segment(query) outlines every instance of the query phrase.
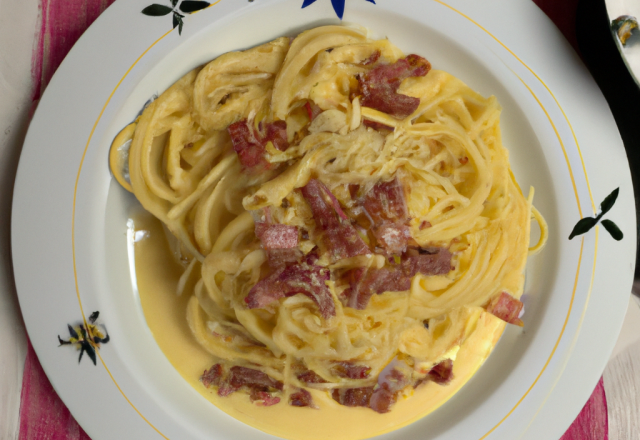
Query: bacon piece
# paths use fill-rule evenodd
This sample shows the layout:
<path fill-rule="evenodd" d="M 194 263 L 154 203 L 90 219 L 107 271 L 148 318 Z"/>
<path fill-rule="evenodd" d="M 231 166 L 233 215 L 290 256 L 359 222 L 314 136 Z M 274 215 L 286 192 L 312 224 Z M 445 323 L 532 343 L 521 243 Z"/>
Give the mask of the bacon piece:
<path fill-rule="evenodd" d="M 283 390 L 283 383 L 272 378 L 265 373 L 258 370 L 240 366 L 235 366 L 231 368 L 229 378 L 227 379 L 230 385 L 236 389 L 240 389 L 242 386 L 246 386 L 250 388 L 257 388 L 262 390 L 271 388 L 279 390 Z"/>
<path fill-rule="evenodd" d="M 201 381 L 206 388 L 209 388 L 211 385 L 220 386 L 222 382 L 224 370 L 221 364 L 214 364 L 210 369 L 205 371 L 201 377 Z"/>
<path fill-rule="evenodd" d="M 385 413 L 389 411 L 391 406 L 397 399 L 398 394 L 409 384 L 409 378 L 395 368 L 379 379 L 378 387 L 369 387 L 345 389 L 334 389 L 332 393 L 332 398 L 342 405 L 353 407 L 355 406 L 368 407 L 379 413 Z"/>
<path fill-rule="evenodd" d="M 443 275 L 449 273 L 452 269 L 451 263 L 452 255 L 448 249 L 435 247 L 425 250 L 430 253 L 423 253 L 413 256 L 408 256 L 403 259 L 401 264 L 404 271 L 409 277 L 413 277 L 418 273 L 425 275 Z"/>
<path fill-rule="evenodd" d="M 347 216 L 342 209 L 338 201 L 328 188 L 323 183 L 316 179 L 311 179 L 307 185 L 301 189 L 304 198 L 310 205 L 323 246 L 327 249 L 330 255 L 330 260 L 334 262 L 359 255 L 370 254 L 371 251 L 359 235 Z"/>
<path fill-rule="evenodd" d="M 356 184 L 349 184 L 348 187 L 349 192 L 352 199 L 355 199 L 360 188 L 360 185 Z"/>
<path fill-rule="evenodd" d="M 322 109 L 312 101 L 307 101 L 306 105 L 305 103 L 305 108 L 309 117 L 310 121 L 313 121 L 321 112 L 322 114 Z"/>
<path fill-rule="evenodd" d="M 388 182 L 379 182 L 366 194 L 364 202 L 364 208 L 371 217 L 374 223 L 380 223 L 386 220 L 391 221 L 396 220 L 405 221 L 408 216 L 408 211 L 403 188 L 397 177 Z"/>
<path fill-rule="evenodd" d="M 312 370 L 308 370 L 304 372 L 297 375 L 298 380 L 299 380 L 304 383 L 311 384 L 323 383 L 327 383 L 327 381 L 325 380 L 320 376 Z"/>
<path fill-rule="evenodd" d="M 385 267 L 378 269 L 371 269 L 361 268 L 353 269 L 344 274 L 344 279 L 349 283 L 350 288 L 347 292 L 347 305 L 353 309 L 364 310 L 373 294 L 379 294 L 389 291 L 402 291 L 410 289 L 412 278 L 419 273 L 426 275 L 441 275 L 449 273 L 451 269 L 451 262 L 452 254 L 445 248 L 430 248 L 422 251 L 427 253 L 402 257 L 402 261 L 399 266 Z"/>
<path fill-rule="evenodd" d="M 406 251 L 409 240 L 412 239 L 409 226 L 398 222 L 392 222 L 384 221 L 378 226 L 374 228 L 373 232 L 379 244 L 382 245 L 387 252 L 396 255 L 401 254 Z"/>
<path fill-rule="evenodd" d="M 250 394 L 250 398 L 251 402 L 255 403 L 259 406 L 263 406 L 265 407 L 272 406 L 280 402 L 280 397 L 276 397 L 266 391 L 258 390 L 260 389 L 253 388 Z"/>
<path fill-rule="evenodd" d="M 409 380 L 406 376 L 396 369 L 394 368 L 386 374 L 381 382 L 379 378 L 379 387 L 376 388 L 370 399 L 370 408 L 379 413 L 384 413 L 389 412 L 392 404 L 396 402 L 398 394 L 409 384 Z"/>
<path fill-rule="evenodd" d="M 237 391 L 237 389 L 233 387 L 227 382 L 222 382 L 219 386 L 217 394 L 222 397 L 225 397 Z"/>
<path fill-rule="evenodd" d="M 390 181 L 377 183 L 365 196 L 363 205 L 367 213 L 370 217 L 374 225 L 373 232 L 380 245 L 384 247 L 386 251 L 392 254 L 400 254 L 404 252 L 411 237 L 410 230 L 406 223 L 408 220 L 408 211 L 403 188 L 397 177 Z"/>
<path fill-rule="evenodd" d="M 327 319 L 335 315 L 335 305 L 330 291 L 326 284 L 330 277 L 330 269 L 315 265 L 315 257 L 308 255 L 305 261 L 282 268 L 255 284 L 244 299 L 249 309 L 258 308 L 264 308 L 273 302 L 285 297 L 289 297 L 299 293 L 306 295 L 316 303 L 322 316 Z"/>
<path fill-rule="evenodd" d="M 428 221 L 424 220 L 426 221 L 422 221 L 419 227 L 420 230 L 424 230 L 424 229 L 432 227 L 432 224 Z"/>
<path fill-rule="evenodd" d="M 505 322 L 523 327 L 524 325 L 523 321 L 519 318 L 520 313 L 523 307 L 523 303 L 513 297 L 505 292 L 501 292 L 501 294 L 494 296 L 486 308 L 487 311 Z"/>
<path fill-rule="evenodd" d="M 368 378 L 372 368 L 365 366 L 361 365 L 357 365 L 350 362 L 338 362 L 332 369 L 335 374 L 340 377 L 352 379 L 364 379 Z"/>
<path fill-rule="evenodd" d="M 340 389 L 334 389 L 332 392 L 332 398 L 342 405 L 350 407 L 368 407 L 373 391 L 373 387 L 361 387 L 363 388 Z"/>
<path fill-rule="evenodd" d="M 315 408 L 315 406 L 311 395 L 306 389 L 301 389 L 295 393 L 291 394 L 290 397 L 289 403 L 291 406 L 302 407 L 311 407 Z"/>
<path fill-rule="evenodd" d="M 249 125 L 246 119 L 232 124 L 226 129 L 231 137 L 234 150 L 238 155 L 239 160 L 243 167 L 248 170 L 256 170 L 269 169 L 271 164 L 268 163 L 264 157 L 265 146 L 257 136 L 253 129 Z"/>
<path fill-rule="evenodd" d="M 360 64 L 365 65 L 370 65 L 376 63 L 379 59 L 381 55 L 381 52 L 378 50 L 377 49 L 374 53 Z"/>
<path fill-rule="evenodd" d="M 390 407 L 395 402 L 397 398 L 395 393 L 390 389 L 388 384 L 383 383 L 379 388 L 375 390 L 371 397 L 369 407 L 375 411 L 382 414 L 390 411 Z"/>
<path fill-rule="evenodd" d="M 450 383 L 453 378 L 453 362 L 450 358 L 439 363 L 432 368 L 427 375 L 427 379 L 441 385 L 446 385 Z"/>
<path fill-rule="evenodd" d="M 275 148 L 281 151 L 285 151 L 288 149 L 289 145 L 287 133 L 287 126 L 286 121 L 276 121 L 271 123 L 266 124 L 266 133 L 264 141 L 265 146 L 267 142 L 271 141 Z"/>
<path fill-rule="evenodd" d="M 394 127 L 393 127 L 377 122 L 366 119 L 363 120 L 363 125 L 366 127 L 371 128 L 378 131 L 384 130 L 393 132 L 395 130 Z"/>
<path fill-rule="evenodd" d="M 266 251 L 269 265 L 272 269 L 278 269 L 291 264 L 299 263 L 304 254 L 297 248 L 291 248 L 289 249 L 274 249 Z"/>
<path fill-rule="evenodd" d="M 386 268 L 374 269 L 358 268 L 350 271 L 345 275 L 350 285 L 350 290 L 347 305 L 352 308 L 360 310 L 364 310 L 373 294 L 380 294 L 389 291 L 402 291 L 410 289 L 410 278 L 397 268 Z"/>
<path fill-rule="evenodd" d="M 289 146 L 286 133 L 286 121 L 277 121 L 272 123 L 266 124 L 266 134 L 264 137 L 252 127 L 249 121 L 245 119 L 232 124 L 227 129 L 232 141 L 233 146 L 244 169 L 250 172 L 257 172 L 270 169 L 273 166 L 264 157 L 266 143 L 271 141 L 278 150 L 285 151 Z"/>
<path fill-rule="evenodd" d="M 279 224 L 272 224 L 270 211 L 268 208 L 264 210 L 264 221 L 255 221 L 255 235 L 261 240 L 263 249 L 265 250 L 269 261 L 269 265 L 274 269 L 280 268 L 289 264 L 299 262 L 302 256 L 302 252 L 297 248 L 299 241 L 298 227 Z"/>
<path fill-rule="evenodd" d="M 361 104 L 366 107 L 372 108 L 383 112 L 400 119 L 404 119 L 413 113 L 419 107 L 420 99 L 396 93 L 404 78 L 425 76 L 431 68 L 430 63 L 425 59 L 417 55 L 411 55 L 397 61 L 393 64 L 378 66 L 363 76 L 359 76 L 359 82 L 363 97 Z"/>
<path fill-rule="evenodd" d="M 279 402 L 280 398 L 272 396 L 269 391 L 274 390 L 283 391 L 283 383 L 272 378 L 266 374 L 258 370 L 239 366 L 235 366 L 230 369 L 229 373 L 225 378 L 224 370 L 221 364 L 215 364 L 209 370 L 205 371 L 201 379 L 206 388 L 212 385 L 218 386 L 218 396 L 225 397 L 239 390 L 244 387 L 250 389 L 250 398 L 252 402 L 259 402 L 258 404 L 264 406 L 270 406 Z"/>
<path fill-rule="evenodd" d="M 262 245 L 265 250 L 297 248 L 298 244 L 298 229 L 296 226 L 292 226 L 280 224 L 267 225 L 267 226 L 262 225 L 258 226 L 256 223 L 256 234 L 261 241 Z"/>

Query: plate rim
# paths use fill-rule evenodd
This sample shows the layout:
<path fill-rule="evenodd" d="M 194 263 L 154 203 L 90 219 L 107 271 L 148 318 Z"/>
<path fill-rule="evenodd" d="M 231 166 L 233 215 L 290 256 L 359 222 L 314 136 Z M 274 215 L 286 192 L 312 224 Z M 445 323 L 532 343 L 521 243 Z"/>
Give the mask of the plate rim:
<path fill-rule="evenodd" d="M 17 202 L 18 203 L 19 196 L 18 191 L 19 191 L 18 187 L 19 188 L 18 184 L 16 184 L 16 191 L 15 193 L 16 195 L 14 199 L 14 205 L 15 207 Z M 19 241 L 18 239 L 14 237 L 14 230 L 15 230 L 12 226 L 12 239 L 15 245 Z M 443 4 L 447 6 L 445 3 L 439 0 L 433 0 L 436 1 L 438 3 Z M 14 219 L 12 219 L 12 225 L 13 225 L 15 221 L 19 221 L 14 217 Z M 20 179 L 21 173 L 19 169 L 18 174 L 18 179 Z M 21 157 L 21 161 L 20 168 L 24 167 L 23 166 L 22 159 Z M 597 244 L 598 240 L 598 236 L 597 235 L 595 241 Z M 23 299 L 21 294 L 20 296 L 21 302 L 22 304 Z M 124 2 L 116 2 L 116 4 L 121 4 Z M 146 50 L 150 50 L 153 45 L 152 45 Z M 591 201 L 593 205 L 593 198 L 591 198 Z M 89 142 L 87 142 L 87 147 L 89 146 Z M 72 229 L 72 234 L 73 232 L 76 229 Z M 18 212 L 18 210 L 14 210 L 14 212 Z M 25 146 L 27 143 L 28 142 L 25 142 Z M 452 3 L 454 2 L 450 2 L 448 3 Z M 94 124 L 94 128 L 95 130 L 95 126 Z M 85 147 L 85 151 L 86 153 L 86 149 Z M 596 233 L 597 234 L 598 234 L 597 230 Z M 106 108 L 106 103 L 105 106 Z M 31 127 L 30 130 L 31 132 Z M 80 170 L 79 173 L 80 175 Z M 562 337 L 561 335 L 560 338 Z M 34 346 L 35 348 L 35 343 Z M 489 434 L 488 432 L 487 435 Z M 586 171 L 586 169 L 584 170 Z M 586 172 L 585 173 L 586 176 Z M 145 52 L 146 54 L 146 51 Z M 535 76 L 535 73 L 534 74 Z M 45 96 L 46 98 L 46 95 Z M 35 118 L 34 119 L 35 121 Z M 577 286 L 576 287 L 577 289 Z M 20 293 L 20 290 L 19 291 Z M 26 322 L 26 319 L 25 320 Z M 486 435 L 485 436 L 486 438 Z"/>

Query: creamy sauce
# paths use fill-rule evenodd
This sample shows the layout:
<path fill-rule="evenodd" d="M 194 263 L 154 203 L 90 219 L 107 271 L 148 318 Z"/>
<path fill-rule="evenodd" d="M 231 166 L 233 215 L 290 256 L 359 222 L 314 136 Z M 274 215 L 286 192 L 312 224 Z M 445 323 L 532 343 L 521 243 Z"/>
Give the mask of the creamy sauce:
<path fill-rule="evenodd" d="M 503 322 L 489 314 L 482 313 L 473 332 L 461 347 L 454 363 L 454 379 L 447 387 L 431 383 L 422 386 L 409 398 L 401 398 L 388 414 L 379 414 L 368 408 L 350 408 L 340 405 L 323 392 L 310 390 L 318 409 L 292 407 L 283 399 L 279 404 L 269 407 L 261 407 L 251 403 L 247 394 L 238 392 L 226 397 L 219 397 L 214 389 L 206 389 L 199 380 L 202 373 L 214 363 L 213 357 L 195 341 L 186 321 L 186 307 L 189 295 L 176 296 L 176 286 L 183 269 L 172 257 L 161 223 L 150 214 L 144 213 L 133 218 L 135 230 L 148 232 L 145 237 L 134 244 L 137 284 L 146 321 L 157 343 L 170 362 L 188 383 L 207 399 L 224 412 L 253 427 L 273 435 L 289 439 L 304 440 L 356 440 L 382 434 L 410 424 L 439 407 L 467 382 L 488 356 L 506 326 Z"/>

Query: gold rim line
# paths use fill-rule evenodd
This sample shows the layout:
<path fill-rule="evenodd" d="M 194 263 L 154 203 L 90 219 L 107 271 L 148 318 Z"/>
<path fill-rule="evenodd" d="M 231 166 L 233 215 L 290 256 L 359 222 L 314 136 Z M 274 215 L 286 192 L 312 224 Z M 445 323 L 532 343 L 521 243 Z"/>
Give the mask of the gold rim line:
<path fill-rule="evenodd" d="M 599 238 L 599 227 L 597 224 L 595 228 L 595 250 L 592 274 L 590 281 L 586 302 L 581 315 L 577 329 L 581 329 L 586 314 L 587 306 L 590 301 L 592 291 L 594 282 Z M 549 392 L 531 420 L 523 432 L 526 432 L 537 417 L 544 406 L 549 399 L 551 392 Z M 576 335 L 572 342 L 570 351 L 573 351 L 579 335 Z M 552 386 L 552 390 L 555 388 L 560 379 L 560 375 L 559 374 Z M 563 373 L 569 360 L 567 359 L 562 368 Z"/>
<path fill-rule="evenodd" d="M 82 169 L 88 148 L 96 128 L 106 108 L 117 90 L 134 67 L 149 51 L 153 47 L 170 33 L 174 30 L 172 28 L 154 42 L 136 59 L 116 85 L 101 110 L 92 128 L 84 150 L 81 159 L 74 187 L 74 195 L 73 197 L 71 235 L 73 268 L 77 300 L 79 304 L 83 322 L 86 327 L 87 325 L 86 317 L 83 308 L 79 290 L 77 272 L 75 249 L 75 220 L 77 193 L 78 185 Z M 142 418 L 150 426 L 164 438 L 170 440 L 166 436 L 159 431 L 154 425 L 147 420 L 127 397 L 118 384 L 99 353 L 99 350 L 96 350 L 100 358 L 102 364 L 119 391 L 125 399 Z"/>
<path fill-rule="evenodd" d="M 512 55 L 517 60 L 539 81 L 551 96 L 560 110 L 571 131 L 581 162 L 592 207 L 594 212 L 596 209 L 583 157 L 575 132 L 566 114 L 555 95 L 543 80 L 519 57 L 508 47 L 500 40 L 480 24 L 467 15 L 449 5 L 441 0 L 432 0 L 446 7 L 467 19 L 480 28 Z M 569 165 L 569 170 L 576 195 L 577 197 L 577 190 L 572 170 Z M 559 140 L 568 162 L 568 157 L 563 143 L 561 139 Z M 582 210 L 579 203 L 579 197 L 578 200 L 578 208 L 581 218 L 583 217 Z"/>
<path fill-rule="evenodd" d="M 170 33 L 173 29 L 164 34 L 142 53 L 117 84 L 102 109 L 91 131 L 83 153 L 74 188 L 72 223 L 72 245 L 73 263 L 76 292 L 83 319 L 86 325 L 86 320 L 81 301 L 78 284 L 75 256 L 75 213 L 78 183 L 86 154 L 94 132 L 106 108 L 117 90 L 133 68 L 147 53 L 154 46 Z M 433 0 L 452 10 L 470 21 L 483 30 L 510 53 L 539 80 L 553 98 L 560 109 L 573 135 L 580 157 L 592 205 L 595 212 L 595 206 L 591 192 L 584 162 L 575 133 L 564 111 L 554 95 L 548 87 L 532 69 L 528 66 L 504 44 L 483 27 L 471 18 L 440 0 Z M 527 392 L 516 405 L 493 429 L 483 436 L 480 440 L 484 439 L 500 425 L 516 408 L 528 394 L 537 382 L 547 367 L 556 350 L 563 335 L 571 313 L 576 291 L 583 251 L 584 241 L 583 236 L 581 247 L 577 272 L 569 312 L 564 323 L 561 334 L 556 343 L 552 352 L 543 369 Z M 577 201 L 581 218 L 582 213 L 573 172 L 563 143 L 546 110 L 536 97 L 551 123 L 558 138 L 565 156 Z M 167 439 L 160 431 L 147 420 L 127 397 L 104 362 L 103 358 L 99 354 L 101 362 L 119 391 L 134 410 L 155 430 L 163 437 Z M 218 0 L 209 7 L 217 4 L 222 0 Z M 532 93 L 531 88 L 527 87 Z"/>
<path fill-rule="evenodd" d="M 150 426 L 161 436 L 167 440 L 171 440 L 160 431 L 146 418 L 144 416 L 129 399 L 124 392 L 120 387 L 110 371 L 107 366 L 99 351 L 100 350 L 95 350 L 103 366 L 121 394 L 130 405 L 145 422 Z"/>
<path fill-rule="evenodd" d="M 582 239 L 576 275 L 574 286 L 568 311 L 560 334 L 548 359 L 540 372 L 530 387 L 509 412 L 492 428 L 482 437 L 479 440 L 485 439 L 494 431 L 509 417 L 528 395 L 545 371 L 554 355 L 564 334 L 572 312 L 579 276 L 584 244 L 584 236 Z M 433 0 L 446 7 L 467 19 L 480 28 L 504 48 L 513 56 L 528 70 L 535 76 L 553 98 L 556 104 L 561 111 L 572 133 L 580 156 L 590 198 L 592 206 L 595 212 L 595 206 L 589 184 L 584 162 L 575 133 L 564 111 L 555 96 L 541 78 L 521 59 L 502 42 L 485 28 L 468 16 L 440 0 Z M 579 196 L 575 180 L 566 149 L 557 129 L 545 107 L 533 91 L 520 76 L 516 75 L 529 91 L 540 106 L 544 112 L 554 130 L 563 151 L 571 179 L 580 215 L 582 219 L 582 210 L 580 204 Z M 595 263 L 597 251 L 597 240 L 594 257 L 594 270 L 592 274 L 592 279 L 595 272 Z M 586 310 L 586 303 L 583 312 Z"/>
<path fill-rule="evenodd" d="M 478 440 L 484 440 L 494 431 L 511 415 L 527 396 L 537 383 L 542 375 L 545 371 L 554 355 L 558 347 L 569 320 L 571 313 L 568 313 L 565 319 L 561 332 L 560 337 L 558 338 L 550 355 L 542 369 L 530 387 L 511 410 L 490 430 L 482 437 Z M 582 237 L 581 245 L 578 263 L 578 267 L 575 278 L 573 290 L 569 307 L 569 311 L 572 309 L 577 288 L 584 245 L 584 237 Z"/>

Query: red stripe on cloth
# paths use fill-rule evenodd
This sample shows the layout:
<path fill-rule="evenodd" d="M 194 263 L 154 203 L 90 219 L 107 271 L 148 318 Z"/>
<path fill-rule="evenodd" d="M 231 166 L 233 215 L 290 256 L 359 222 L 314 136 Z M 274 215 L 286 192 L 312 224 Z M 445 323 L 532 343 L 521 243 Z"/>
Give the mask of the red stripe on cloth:
<path fill-rule="evenodd" d="M 41 21 L 32 58 L 33 100 L 39 99 L 54 73 L 72 47 L 84 32 L 95 20 L 114 0 L 41 0 L 40 7 Z"/>
<path fill-rule="evenodd" d="M 40 21 L 33 52 L 31 72 L 33 84 L 33 101 L 38 101 L 54 73 L 74 44 L 89 26 L 114 0 L 40 0 Z M 18 440 L 91 440 L 74 419 L 49 382 L 29 341 L 24 368 L 20 409 L 20 430 Z"/>
<path fill-rule="evenodd" d="M 56 70 L 73 45 L 86 29 L 114 0 L 41 0 L 41 23 L 32 58 L 33 100 L 38 100 Z M 33 349 L 29 342 L 24 371 L 21 398 L 19 440 L 91 440 L 72 417 L 69 411 L 53 389 L 42 368 Z M 586 406 L 561 440 L 608 440 L 608 423 L 606 397 L 603 384 L 601 380 Z M 551 18 L 575 47 L 575 11 L 579 0 L 533 0 L 537 5 Z"/>
<path fill-rule="evenodd" d="M 587 403 L 569 429 L 559 440 L 608 440 L 608 413 L 606 396 L 602 377 Z"/>
<path fill-rule="evenodd" d="M 20 430 L 18 440 L 92 440 L 77 423 L 55 391 L 47 378 L 29 341 L 24 370 L 21 394 L 20 421 Z"/>
<path fill-rule="evenodd" d="M 576 13 L 579 0 L 532 0 L 556 25 L 576 51 L 579 53 L 576 32 Z"/>

